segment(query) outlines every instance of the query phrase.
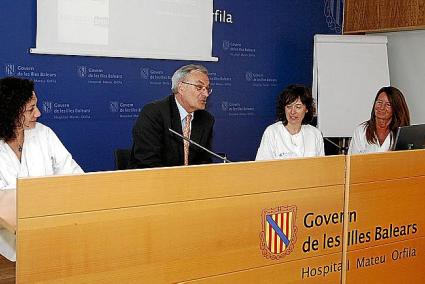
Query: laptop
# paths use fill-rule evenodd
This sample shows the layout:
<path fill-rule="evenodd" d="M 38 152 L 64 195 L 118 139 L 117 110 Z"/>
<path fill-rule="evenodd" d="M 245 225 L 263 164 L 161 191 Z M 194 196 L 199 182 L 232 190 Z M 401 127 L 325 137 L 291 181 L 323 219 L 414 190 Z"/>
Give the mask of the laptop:
<path fill-rule="evenodd" d="M 393 150 L 404 150 L 421 149 L 425 149 L 425 124 L 419 124 L 415 125 L 399 127 L 396 135 L 395 142 L 393 146 Z"/>

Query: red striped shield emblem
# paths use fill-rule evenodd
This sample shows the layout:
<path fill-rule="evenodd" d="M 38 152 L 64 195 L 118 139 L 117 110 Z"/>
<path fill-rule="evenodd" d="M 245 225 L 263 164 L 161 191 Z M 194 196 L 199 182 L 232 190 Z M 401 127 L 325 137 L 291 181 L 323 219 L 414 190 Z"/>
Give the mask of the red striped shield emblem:
<path fill-rule="evenodd" d="M 283 206 L 275 208 L 262 210 L 262 231 L 260 234 L 260 247 L 264 256 L 271 259 L 276 260 L 288 255 L 292 252 L 296 237 L 297 228 L 295 224 L 296 216 L 296 206 Z"/>

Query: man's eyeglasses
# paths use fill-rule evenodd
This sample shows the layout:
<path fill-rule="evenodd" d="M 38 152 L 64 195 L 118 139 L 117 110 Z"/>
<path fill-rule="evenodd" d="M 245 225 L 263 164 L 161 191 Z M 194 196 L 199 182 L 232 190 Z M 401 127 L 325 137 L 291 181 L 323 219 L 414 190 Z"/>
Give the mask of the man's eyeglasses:
<path fill-rule="evenodd" d="M 212 88 L 210 86 L 206 87 L 202 85 L 196 84 L 191 83 L 182 81 L 181 83 L 193 86 L 195 87 L 197 91 L 202 92 L 200 91 L 205 91 L 209 94 L 213 93 L 212 92 Z"/>

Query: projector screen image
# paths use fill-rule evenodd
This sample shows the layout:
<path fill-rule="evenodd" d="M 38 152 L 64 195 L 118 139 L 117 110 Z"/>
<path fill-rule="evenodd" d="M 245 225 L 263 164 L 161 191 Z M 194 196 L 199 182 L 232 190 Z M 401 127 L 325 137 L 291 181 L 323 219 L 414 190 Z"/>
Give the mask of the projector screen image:
<path fill-rule="evenodd" d="M 212 20 L 213 0 L 124 0 L 37 0 L 37 32 L 36 47 L 30 51 L 35 53 L 121 57 L 175 59 L 188 59 L 212 61 L 216 60 L 212 55 Z"/>

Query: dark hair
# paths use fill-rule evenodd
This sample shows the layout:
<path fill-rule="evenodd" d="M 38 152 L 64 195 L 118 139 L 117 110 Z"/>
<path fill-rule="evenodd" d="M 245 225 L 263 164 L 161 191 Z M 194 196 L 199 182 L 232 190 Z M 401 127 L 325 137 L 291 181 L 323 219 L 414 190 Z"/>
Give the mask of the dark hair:
<path fill-rule="evenodd" d="M 378 142 L 376 136 L 376 126 L 375 105 L 378 98 L 381 93 L 385 93 L 387 96 L 392 108 L 392 117 L 391 121 L 389 125 L 389 129 L 392 133 L 391 141 L 391 145 L 393 144 L 398 127 L 410 125 L 410 117 L 408 107 L 406 103 L 405 99 L 401 91 L 394 87 L 388 86 L 390 87 L 384 87 L 379 90 L 376 95 L 372 109 L 370 119 L 364 123 L 366 130 L 366 139 L 369 144 L 377 144 Z"/>
<path fill-rule="evenodd" d="M 21 126 L 20 118 L 24 110 L 26 104 L 31 100 L 34 89 L 34 84 L 31 80 L 12 77 L 7 77 L 0 80 L 0 139 L 7 141 L 16 138 L 15 132 L 18 127 Z"/>
<path fill-rule="evenodd" d="M 277 97 L 276 112 L 277 117 L 275 121 L 282 121 L 284 125 L 287 125 L 288 121 L 285 114 L 285 107 L 300 98 L 301 102 L 305 105 L 308 111 L 305 115 L 302 124 L 306 124 L 310 123 L 314 115 L 315 109 L 312 96 L 309 88 L 303 85 L 298 84 L 294 84 L 286 87 L 281 94 Z"/>

